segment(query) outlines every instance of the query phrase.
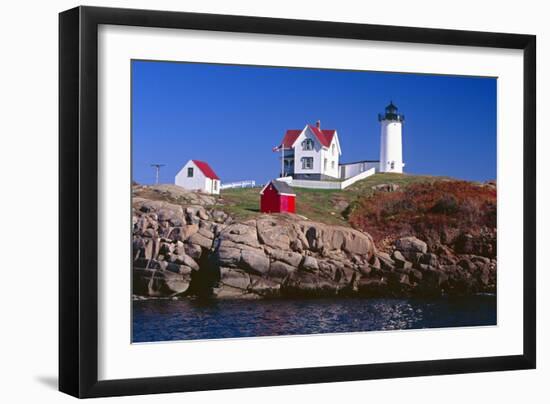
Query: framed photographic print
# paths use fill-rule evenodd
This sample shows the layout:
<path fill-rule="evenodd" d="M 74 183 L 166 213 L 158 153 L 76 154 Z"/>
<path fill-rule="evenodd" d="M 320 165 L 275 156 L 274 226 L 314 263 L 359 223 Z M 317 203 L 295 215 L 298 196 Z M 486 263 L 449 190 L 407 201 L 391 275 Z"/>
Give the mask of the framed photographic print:
<path fill-rule="evenodd" d="M 80 7 L 60 13 L 60 390 L 78 398 L 522 369 L 535 368 L 535 36 L 525 35 L 157 11 Z"/>

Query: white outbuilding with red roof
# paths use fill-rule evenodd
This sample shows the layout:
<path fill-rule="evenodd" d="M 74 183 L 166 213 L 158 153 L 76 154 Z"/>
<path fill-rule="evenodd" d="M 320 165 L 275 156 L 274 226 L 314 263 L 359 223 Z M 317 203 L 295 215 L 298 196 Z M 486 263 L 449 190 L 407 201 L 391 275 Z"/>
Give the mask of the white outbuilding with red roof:
<path fill-rule="evenodd" d="M 295 129 L 287 130 L 280 145 L 276 149 L 284 156 L 281 169 L 283 176 L 291 176 L 295 179 L 316 180 L 339 179 L 339 160 L 341 152 L 337 131 L 333 129 L 321 129 L 320 121 L 317 121 L 316 125 L 307 125 L 302 129 Z"/>
<path fill-rule="evenodd" d="M 175 178 L 175 184 L 188 190 L 197 191 L 210 194 L 220 194 L 220 179 L 208 163 L 198 160 L 189 160 L 178 173 Z"/>

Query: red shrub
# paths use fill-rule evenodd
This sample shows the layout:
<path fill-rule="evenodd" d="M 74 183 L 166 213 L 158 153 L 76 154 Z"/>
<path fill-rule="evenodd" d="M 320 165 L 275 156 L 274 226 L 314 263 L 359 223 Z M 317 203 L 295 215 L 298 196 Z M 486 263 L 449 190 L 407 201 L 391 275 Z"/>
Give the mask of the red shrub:
<path fill-rule="evenodd" d="M 488 186 L 483 186 L 463 181 L 437 181 L 432 183 L 424 183 L 412 184 L 397 192 L 377 192 L 359 199 L 352 210 L 349 220 L 352 225 L 370 233 L 375 239 L 380 240 L 386 237 L 395 237 L 407 234 L 415 234 L 420 237 L 453 229 L 474 232 L 482 228 L 496 228 L 496 188 Z"/>

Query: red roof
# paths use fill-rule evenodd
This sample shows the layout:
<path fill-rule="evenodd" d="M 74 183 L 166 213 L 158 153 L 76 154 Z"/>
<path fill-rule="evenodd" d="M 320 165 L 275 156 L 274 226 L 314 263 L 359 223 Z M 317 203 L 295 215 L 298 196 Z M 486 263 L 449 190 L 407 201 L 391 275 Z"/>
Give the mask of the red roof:
<path fill-rule="evenodd" d="M 316 126 L 308 125 L 309 129 L 313 132 L 321 144 L 325 147 L 329 147 L 333 139 L 336 130 L 332 129 L 327 129 L 319 130 Z M 291 129 L 287 130 L 280 145 L 277 147 L 291 148 L 292 146 L 303 130 L 297 129 Z"/>
<path fill-rule="evenodd" d="M 219 180 L 220 179 L 209 165 L 208 163 L 202 161 L 196 160 L 192 160 L 192 161 L 206 177 L 213 179 Z"/>
<path fill-rule="evenodd" d="M 278 147 L 291 148 L 294 143 L 299 136 L 301 134 L 302 130 L 287 130 L 282 141 L 280 146 Z"/>
<path fill-rule="evenodd" d="M 323 129 L 323 130 L 320 129 L 315 126 L 308 125 L 310 129 L 316 136 L 322 145 L 326 147 L 329 147 L 332 141 L 334 136 L 335 130 L 327 130 Z"/>

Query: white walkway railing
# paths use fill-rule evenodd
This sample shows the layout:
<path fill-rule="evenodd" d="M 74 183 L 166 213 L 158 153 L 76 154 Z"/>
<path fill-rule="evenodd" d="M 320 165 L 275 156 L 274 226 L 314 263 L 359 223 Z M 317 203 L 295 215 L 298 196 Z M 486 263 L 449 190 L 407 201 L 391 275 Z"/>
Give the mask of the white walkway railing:
<path fill-rule="evenodd" d="M 245 181 L 241 181 L 228 183 L 222 184 L 220 185 L 220 189 L 241 188 L 249 188 L 257 186 L 254 180 L 247 180 Z"/>
<path fill-rule="evenodd" d="M 344 189 L 356 182 L 366 178 L 375 174 L 376 170 L 377 169 L 373 167 L 356 175 L 345 180 L 340 184 L 342 184 L 342 188 L 340 189 Z"/>

